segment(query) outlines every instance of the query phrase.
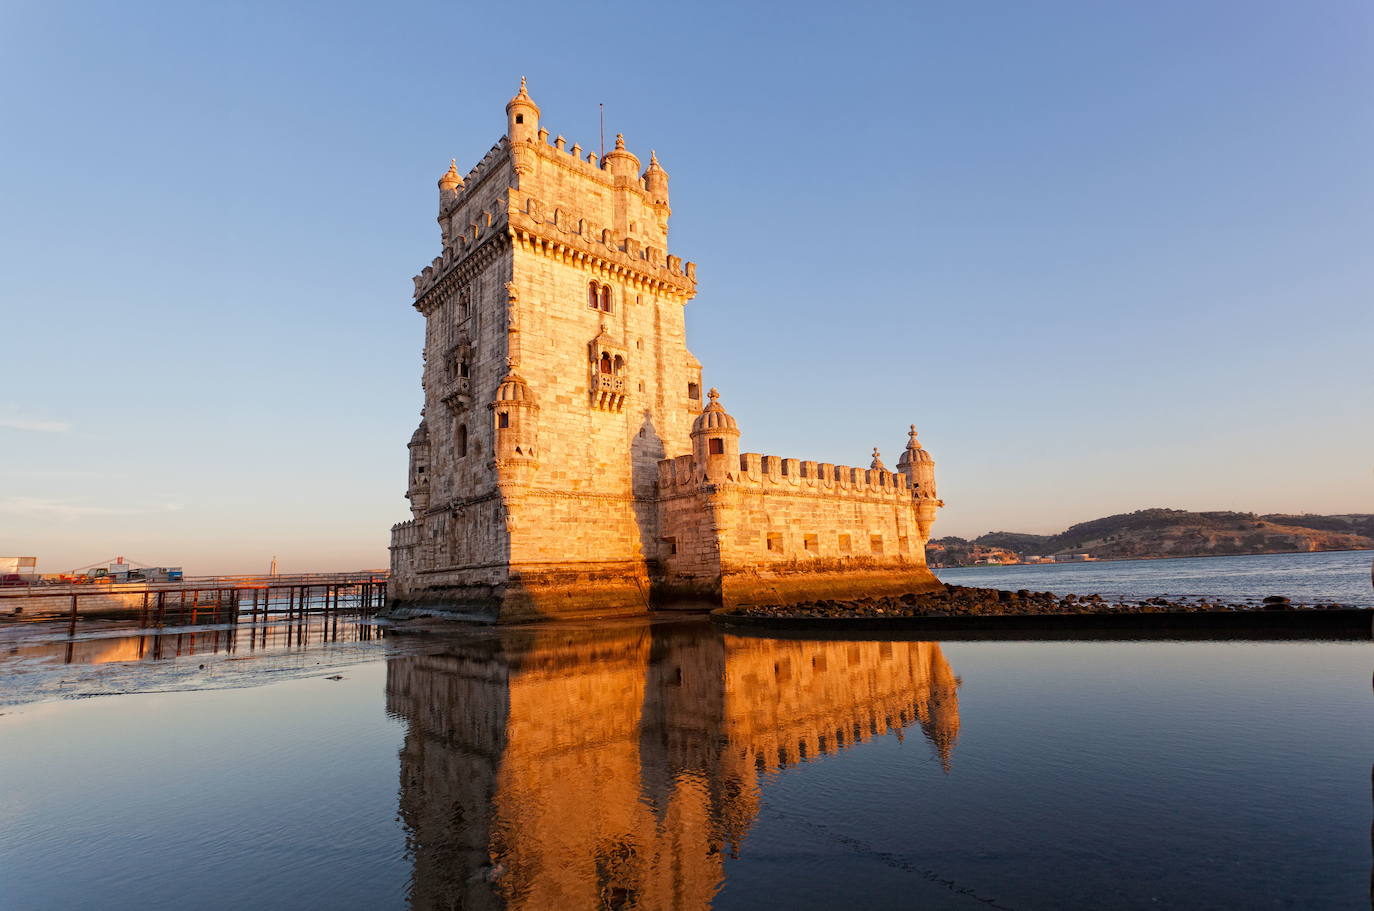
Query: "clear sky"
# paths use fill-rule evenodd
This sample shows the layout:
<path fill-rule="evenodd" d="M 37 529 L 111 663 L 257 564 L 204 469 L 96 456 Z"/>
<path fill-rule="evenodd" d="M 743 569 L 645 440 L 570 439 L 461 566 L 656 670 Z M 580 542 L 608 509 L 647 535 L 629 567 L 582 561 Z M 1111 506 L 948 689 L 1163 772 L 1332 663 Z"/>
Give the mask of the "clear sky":
<path fill-rule="evenodd" d="M 699 297 L 688 306 L 689 343 L 742 428 L 744 450 L 861 465 L 875 444 L 894 465 L 912 421 L 935 458 L 945 507 L 935 533 L 973 535 L 994 529 L 1046 532 L 1101 515 L 1147 507 L 1326 512 L 1374 511 L 1374 6 L 1364 0 L 1234 0 L 717 4 L 429 3 L 78 3 L 8 0 L 0 19 L 0 554 L 33 554 L 52 572 L 116 555 L 203 572 L 264 570 L 275 553 L 284 572 L 385 566 L 389 525 L 405 517 L 406 442 L 418 418 L 422 320 L 411 308 L 411 277 L 438 252 L 435 182 L 454 156 L 466 172 L 504 132 L 504 105 L 524 74 L 549 129 L 594 148 L 598 106 L 641 158 L 653 147 L 672 177 L 671 248 L 699 265 Z"/>

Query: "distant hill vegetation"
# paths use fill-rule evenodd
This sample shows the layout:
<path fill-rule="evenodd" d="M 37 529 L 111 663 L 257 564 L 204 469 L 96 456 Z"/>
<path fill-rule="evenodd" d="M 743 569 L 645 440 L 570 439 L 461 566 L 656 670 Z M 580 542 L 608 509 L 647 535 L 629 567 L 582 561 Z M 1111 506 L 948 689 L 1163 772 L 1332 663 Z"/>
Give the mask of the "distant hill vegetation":
<path fill-rule="evenodd" d="M 971 541 L 959 538 L 943 538 L 931 542 L 938 553 L 942 544 L 948 566 L 977 561 L 974 551 L 1006 550 L 1020 556 L 1088 553 L 1099 559 L 1198 556 L 1374 549 L 1374 515 L 1356 514 L 1323 516 L 1218 512 L 1192 512 L 1159 507 L 1101 518 L 1073 525 L 1060 534 L 1047 536 L 1005 531 L 990 532 Z"/>

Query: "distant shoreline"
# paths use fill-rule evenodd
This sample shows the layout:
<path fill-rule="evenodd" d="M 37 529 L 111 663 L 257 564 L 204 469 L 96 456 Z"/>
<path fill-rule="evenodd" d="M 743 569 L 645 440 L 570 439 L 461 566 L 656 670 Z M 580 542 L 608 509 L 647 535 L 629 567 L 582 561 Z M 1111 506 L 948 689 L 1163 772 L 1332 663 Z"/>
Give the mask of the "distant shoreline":
<path fill-rule="evenodd" d="M 1367 548 L 1357 549 L 1335 549 L 1315 551 L 1275 551 L 1233 554 L 1212 554 L 1161 556 L 1115 557 L 1079 561 L 1070 561 L 1047 563 L 1005 563 L 931 567 L 932 571 L 951 569 L 982 569 L 1067 566 L 1079 566 L 1104 563 L 1227 558 L 1259 556 L 1312 556 L 1324 554 L 1347 553 L 1367 553 L 1374 554 L 1374 549 Z"/>

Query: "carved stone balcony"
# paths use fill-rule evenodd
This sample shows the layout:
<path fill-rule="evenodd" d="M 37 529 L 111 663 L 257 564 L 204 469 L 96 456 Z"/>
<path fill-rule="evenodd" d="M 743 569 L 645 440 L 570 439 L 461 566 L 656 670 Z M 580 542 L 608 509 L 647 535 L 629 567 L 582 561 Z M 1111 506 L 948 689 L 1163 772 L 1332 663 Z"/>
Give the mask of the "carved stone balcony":
<path fill-rule="evenodd" d="M 624 376 L 594 372 L 592 376 L 591 389 L 591 398 L 593 407 L 601 410 L 618 412 L 623 409 L 626 392 L 626 380 Z"/>
<path fill-rule="evenodd" d="M 464 410 L 471 405 L 470 386 L 470 377 L 457 377 L 445 384 L 445 389 L 440 401 L 454 413 Z"/>

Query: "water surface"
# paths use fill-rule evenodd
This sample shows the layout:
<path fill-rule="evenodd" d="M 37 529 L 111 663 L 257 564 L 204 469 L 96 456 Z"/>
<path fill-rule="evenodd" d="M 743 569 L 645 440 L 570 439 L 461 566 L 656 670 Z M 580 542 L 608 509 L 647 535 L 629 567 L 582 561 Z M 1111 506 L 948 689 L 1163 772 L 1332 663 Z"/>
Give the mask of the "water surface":
<path fill-rule="evenodd" d="M 1351 606 L 1374 607 L 1374 590 L 1371 586 L 1371 567 L 1374 551 L 1335 552 L 1024 565 L 948 568 L 935 571 L 941 580 L 951 584 L 1009 589 L 1049 590 L 1061 594 L 1101 594 L 1105 597 L 1136 600 L 1159 596 L 1173 598 L 1202 596 L 1236 602 L 1259 601 L 1267 596 L 1282 595 L 1301 603 L 1335 602 Z"/>
<path fill-rule="evenodd" d="M 727 636 L 699 620 L 585 623 L 307 642 L 245 656 L 245 647 L 87 665 L 27 654 L 0 663 L 0 874 L 6 908 L 589 908 L 1355 908 L 1368 901 L 1370 878 L 1370 645 L 1327 642 L 843 642 Z M 74 700 L 56 695 L 124 692 Z"/>

